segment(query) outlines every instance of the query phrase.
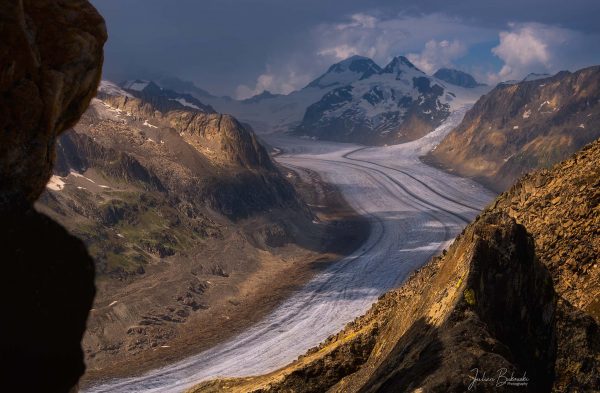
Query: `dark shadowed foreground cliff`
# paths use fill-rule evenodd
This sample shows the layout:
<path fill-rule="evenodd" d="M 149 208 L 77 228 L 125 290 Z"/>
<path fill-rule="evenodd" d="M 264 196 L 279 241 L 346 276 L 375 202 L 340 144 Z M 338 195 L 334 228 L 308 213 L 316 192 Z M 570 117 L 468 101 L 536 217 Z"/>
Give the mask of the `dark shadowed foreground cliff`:
<path fill-rule="evenodd" d="M 573 157 L 553 168 L 527 176 L 491 204 L 456 240 L 443 256 L 435 258 L 409 278 L 403 286 L 382 296 L 369 312 L 348 325 L 345 329 L 284 368 L 264 376 L 210 381 L 197 386 L 192 392 L 230 391 L 235 392 L 421 392 L 488 391 L 564 392 L 597 391 L 600 386 L 599 278 L 600 234 L 600 142 L 596 141 Z"/>
<path fill-rule="evenodd" d="M 2 369 L 1 381 L 2 391 L 41 392 L 67 392 L 76 384 L 84 369 L 83 356 L 80 344 L 94 293 L 94 270 L 92 262 L 83 244 L 55 222 L 33 210 L 32 205 L 42 192 L 50 176 L 53 163 L 55 138 L 78 120 L 94 95 L 100 78 L 106 32 L 103 19 L 87 1 L 79 0 L 48 1 L 44 0 L 4 1 L 0 6 L 0 145 L 0 237 L 3 281 L 0 294 L 4 321 L 0 324 Z"/>

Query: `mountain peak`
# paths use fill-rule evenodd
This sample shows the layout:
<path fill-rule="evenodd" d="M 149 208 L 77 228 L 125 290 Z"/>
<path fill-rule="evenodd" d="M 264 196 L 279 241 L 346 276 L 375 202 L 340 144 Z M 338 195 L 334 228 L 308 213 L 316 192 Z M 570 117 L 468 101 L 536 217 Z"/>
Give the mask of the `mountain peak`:
<path fill-rule="evenodd" d="M 473 88 L 482 85 L 476 81 L 474 77 L 467 73 L 459 70 L 447 68 L 442 68 L 435 72 L 433 76 L 445 82 L 458 86 L 468 88 Z"/>
<path fill-rule="evenodd" d="M 251 97 L 243 100 L 241 101 L 245 103 L 249 103 L 258 102 L 267 99 L 274 98 L 280 96 L 280 94 L 274 94 L 272 93 L 268 90 L 263 90 L 262 92 Z"/>
<path fill-rule="evenodd" d="M 542 73 L 530 73 L 521 81 L 525 82 L 528 81 L 532 81 L 540 79 L 543 79 L 551 77 L 551 75 L 550 74 Z"/>
<path fill-rule="evenodd" d="M 398 74 L 398 75 L 404 71 L 415 71 L 420 73 L 424 73 L 419 69 L 411 62 L 404 56 L 395 56 L 392 60 L 382 71 L 382 73 Z"/>
<path fill-rule="evenodd" d="M 365 79 L 373 75 L 381 72 L 381 68 L 371 59 L 367 57 L 355 55 L 330 66 L 326 73 L 322 75 L 309 84 L 307 87 L 315 87 L 324 88 L 336 85 L 341 85 L 351 83 L 357 80 Z"/>

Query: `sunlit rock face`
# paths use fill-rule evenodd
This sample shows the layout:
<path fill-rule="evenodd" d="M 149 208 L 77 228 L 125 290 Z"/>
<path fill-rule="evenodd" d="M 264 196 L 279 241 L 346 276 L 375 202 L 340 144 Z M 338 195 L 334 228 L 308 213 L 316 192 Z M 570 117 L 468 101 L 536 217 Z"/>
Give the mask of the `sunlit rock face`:
<path fill-rule="evenodd" d="M 94 295 L 94 267 L 84 245 L 59 225 L 33 209 L 32 204 L 44 189 L 52 170 L 55 140 L 60 133 L 75 123 L 87 107 L 96 90 L 100 77 L 103 58 L 103 45 L 107 37 L 103 19 L 89 2 L 81 0 L 25 0 L 0 3 L 0 137 L 0 241 L 4 282 L 0 294 L 4 316 L 0 329 L 3 340 L 1 356 L 4 364 L 2 378 L 3 390 L 29 392 L 67 392 L 75 386 L 84 369 L 80 342 Z"/>

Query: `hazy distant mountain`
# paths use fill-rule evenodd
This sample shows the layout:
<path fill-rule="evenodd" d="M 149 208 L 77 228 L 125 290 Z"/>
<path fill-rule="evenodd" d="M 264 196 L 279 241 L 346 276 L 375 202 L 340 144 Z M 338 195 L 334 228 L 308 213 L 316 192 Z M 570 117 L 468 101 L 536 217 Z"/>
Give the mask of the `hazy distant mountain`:
<path fill-rule="evenodd" d="M 267 99 L 275 98 L 281 96 L 280 94 L 273 94 L 269 91 L 265 89 L 262 93 L 258 94 L 246 99 L 242 100 L 242 102 L 249 104 L 258 102 Z"/>
<path fill-rule="evenodd" d="M 451 169 L 462 175 L 479 178 L 492 188 L 501 191 L 505 189 L 524 173 L 536 168 L 549 166 L 567 157 L 585 145 L 600 137 L 600 65 L 583 69 L 573 73 L 563 71 L 551 77 L 531 74 L 525 81 L 514 84 L 500 84 L 480 99 L 466 115 L 462 123 L 446 137 L 428 158 Z"/>
<path fill-rule="evenodd" d="M 433 76 L 443 81 L 450 83 L 454 85 L 463 87 L 468 88 L 472 88 L 483 85 L 476 81 L 474 77 L 467 73 L 459 70 L 444 68 L 442 68 L 435 72 Z"/>
<path fill-rule="evenodd" d="M 205 113 L 217 113 L 210 105 L 206 105 L 190 94 L 184 94 L 171 90 L 160 87 L 152 81 L 140 80 L 134 80 L 121 83 L 120 87 L 128 92 L 129 94 L 141 99 L 155 106 L 157 110 L 166 111 L 176 109 L 183 109 L 183 108 L 196 110 Z M 103 81 L 99 90 L 100 92 L 111 91 L 105 87 L 111 82 Z"/>

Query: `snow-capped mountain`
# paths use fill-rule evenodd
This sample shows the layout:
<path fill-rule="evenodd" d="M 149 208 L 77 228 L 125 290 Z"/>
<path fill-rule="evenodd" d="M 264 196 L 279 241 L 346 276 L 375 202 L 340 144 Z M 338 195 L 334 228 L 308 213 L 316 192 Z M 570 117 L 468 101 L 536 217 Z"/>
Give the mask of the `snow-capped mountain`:
<path fill-rule="evenodd" d="M 163 88 L 176 90 L 185 87 L 182 91 L 212 106 L 219 112 L 232 114 L 245 123 L 250 124 L 257 133 L 290 132 L 317 138 L 368 143 L 395 143 L 416 138 L 430 131 L 445 119 L 453 106 L 460 106 L 468 102 L 473 102 L 489 88 L 477 84 L 472 88 L 454 85 L 450 82 L 426 75 L 402 55 L 395 58 L 383 69 L 368 57 L 353 56 L 331 66 L 326 72 L 301 89 L 286 95 L 279 95 L 265 92 L 245 100 L 235 100 L 228 97 L 218 97 L 208 94 L 199 94 L 195 88 L 185 88 L 186 84 L 165 80 L 159 82 Z M 470 75 L 462 73 L 460 77 L 473 79 Z"/>
<path fill-rule="evenodd" d="M 298 134 L 322 139 L 373 144 L 398 143 L 415 139 L 424 135 L 434 129 L 447 118 L 458 96 L 464 97 L 481 94 L 481 90 L 467 92 L 468 88 L 453 85 L 427 75 L 402 56 L 397 56 L 386 67 L 368 76 L 329 91 L 318 101 L 308 107 L 300 125 L 293 131 Z"/>

